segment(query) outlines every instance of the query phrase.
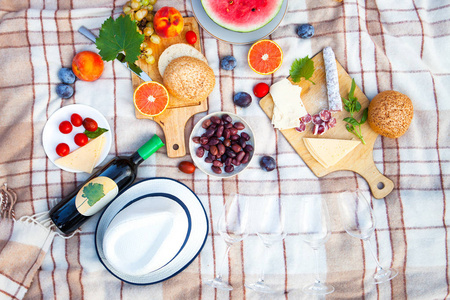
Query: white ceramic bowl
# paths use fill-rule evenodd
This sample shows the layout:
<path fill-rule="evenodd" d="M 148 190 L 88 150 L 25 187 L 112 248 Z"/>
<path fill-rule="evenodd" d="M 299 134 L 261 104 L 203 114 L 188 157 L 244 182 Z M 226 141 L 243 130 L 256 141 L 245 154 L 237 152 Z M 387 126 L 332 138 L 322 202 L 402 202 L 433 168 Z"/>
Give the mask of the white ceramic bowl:
<path fill-rule="evenodd" d="M 227 112 L 216 112 L 208 115 L 199 120 L 194 127 L 191 133 L 189 140 L 189 147 L 192 159 L 196 167 L 208 175 L 221 178 L 226 178 L 234 176 L 245 170 L 250 163 L 254 155 L 255 151 L 255 146 L 254 135 L 252 130 L 248 123 L 242 118 L 235 114 Z M 211 168 L 212 164 L 204 161 L 207 156 L 208 151 L 205 151 L 204 157 L 200 158 L 196 155 L 196 150 L 202 145 L 193 142 L 193 137 L 200 136 L 207 131 L 203 127 L 202 129 L 202 125 L 205 120 L 210 118 L 214 116 L 217 116 L 221 118 L 223 114 L 228 114 L 232 119 L 232 123 L 239 122 L 245 125 L 244 129 L 238 132 L 239 136 L 242 132 L 246 132 L 251 138 L 245 143 L 252 146 L 253 150 L 250 154 L 249 160 L 246 164 L 242 164 L 238 166 L 234 166 L 234 170 L 228 174 L 224 170 L 225 166 L 221 167 L 222 173 L 220 174 L 214 173 Z M 219 139 L 223 140 L 223 137 Z"/>

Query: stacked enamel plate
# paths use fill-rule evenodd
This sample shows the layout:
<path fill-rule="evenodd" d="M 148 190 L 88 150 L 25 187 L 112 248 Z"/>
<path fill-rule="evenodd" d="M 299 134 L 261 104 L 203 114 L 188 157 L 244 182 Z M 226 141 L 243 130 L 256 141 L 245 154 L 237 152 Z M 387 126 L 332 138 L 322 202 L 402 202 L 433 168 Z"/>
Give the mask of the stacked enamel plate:
<path fill-rule="evenodd" d="M 97 226 L 95 241 L 98 255 L 102 263 L 113 275 L 122 280 L 134 284 L 153 284 L 170 278 L 180 272 L 192 262 L 202 249 L 208 235 L 208 222 L 205 210 L 197 196 L 185 185 L 175 180 L 167 178 L 153 178 L 139 182 L 126 190 L 106 208 L 101 217 Z"/>

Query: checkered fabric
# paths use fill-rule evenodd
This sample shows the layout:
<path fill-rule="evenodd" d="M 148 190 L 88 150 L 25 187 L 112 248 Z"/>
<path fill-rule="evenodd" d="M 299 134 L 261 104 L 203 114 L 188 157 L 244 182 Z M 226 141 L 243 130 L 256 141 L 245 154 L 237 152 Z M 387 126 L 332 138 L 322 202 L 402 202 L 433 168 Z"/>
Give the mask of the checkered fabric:
<path fill-rule="evenodd" d="M 279 196 L 286 206 L 288 235 L 284 241 L 273 246 L 266 260 L 266 281 L 280 291 L 266 299 L 311 299 L 300 292 L 303 285 L 314 281 L 314 258 L 312 250 L 298 236 L 298 204 L 304 194 L 328 195 L 359 188 L 369 197 L 368 185 L 360 176 L 350 172 L 337 172 L 317 179 L 280 133 L 274 129 L 254 97 L 251 107 L 240 108 L 233 105 L 233 92 L 245 91 L 251 93 L 255 83 L 265 82 L 269 85 L 287 76 L 293 59 L 315 54 L 327 46 L 333 47 L 337 59 L 370 99 L 383 90 L 397 90 L 409 96 L 414 104 L 414 119 L 407 133 L 398 139 L 379 137 L 375 144 L 374 159 L 379 170 L 395 182 L 395 188 L 389 196 L 380 200 L 370 198 L 377 220 L 377 229 L 372 239 L 373 248 L 382 265 L 395 267 L 400 274 L 388 284 L 374 285 L 369 282 L 376 265 L 362 241 L 347 235 L 341 223 L 336 202 L 328 200 L 332 229 L 332 236 L 320 254 L 320 270 L 324 279 L 337 289 L 328 299 L 449 299 L 449 234 L 450 214 L 447 207 L 450 183 L 450 59 L 450 1 L 408 0 L 400 1 L 378 0 L 290 0 L 287 14 L 278 29 L 268 37 L 280 45 L 284 53 L 283 66 L 271 76 L 261 76 L 251 71 L 246 61 L 249 45 L 229 45 L 201 30 L 201 46 L 216 76 L 216 86 L 209 98 L 209 112 L 228 111 L 242 116 L 252 127 L 256 136 L 256 157 L 245 172 L 233 178 L 223 180 L 209 177 L 199 171 L 187 176 L 176 168 L 179 162 L 190 158 L 169 159 L 163 148 L 140 166 L 138 179 L 159 176 L 174 178 L 189 186 L 199 197 L 209 217 L 210 232 L 203 250 L 187 269 L 169 280 L 151 286 L 136 286 L 124 283 L 105 270 L 95 254 L 94 237 L 97 216 L 82 226 L 82 231 L 69 239 L 55 238 L 25 297 L 31 299 L 259 299 L 259 295 L 245 288 L 244 283 L 256 282 L 263 261 L 262 244 L 254 233 L 231 249 L 224 275 L 235 289 L 230 292 L 216 291 L 201 282 L 214 277 L 226 246 L 215 228 L 226 196 L 236 192 L 252 197 L 252 205 L 257 206 L 265 195 Z M 75 103 L 91 105 L 105 115 L 112 129 L 114 139 L 108 157 L 131 154 L 154 133 L 164 136 L 154 121 L 135 119 L 130 72 L 116 61 L 106 63 L 103 75 L 95 82 L 75 81 L 75 95 L 67 100 L 60 99 L 55 92 L 60 67 L 70 67 L 73 56 L 83 50 L 97 51 L 94 45 L 76 31 L 82 24 L 97 34 L 102 23 L 109 16 L 117 17 L 126 1 L 48 0 L 1 0 L 0 5 L 0 111 L 0 182 L 6 181 L 18 194 L 16 216 L 31 215 L 49 210 L 52 200 L 67 194 L 86 178 L 88 174 L 75 174 L 60 170 L 47 159 L 41 142 L 43 126 L 50 115 L 62 106 Z M 190 0 L 159 0 L 156 7 L 173 6 L 185 16 L 193 16 Z M 315 35 L 310 39 L 299 39 L 295 28 L 304 22 L 315 26 Z M 258 163 L 262 154 L 275 157 L 277 168 L 272 173 L 261 170 Z M 236 56 L 238 64 L 234 71 L 220 70 L 220 59 L 226 55 Z M 186 133 L 205 114 L 200 114 L 188 121 Z M 0 285 L 0 294 L 7 298 L 4 287 Z"/>

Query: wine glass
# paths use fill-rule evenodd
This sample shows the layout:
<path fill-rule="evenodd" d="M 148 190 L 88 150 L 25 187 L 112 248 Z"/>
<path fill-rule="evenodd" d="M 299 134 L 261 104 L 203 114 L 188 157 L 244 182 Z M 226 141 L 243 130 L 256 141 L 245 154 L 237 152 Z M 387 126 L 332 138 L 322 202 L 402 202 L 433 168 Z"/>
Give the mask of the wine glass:
<path fill-rule="evenodd" d="M 222 277 L 224 265 L 232 244 L 242 241 L 248 234 L 247 227 L 248 209 L 248 205 L 246 200 L 243 196 L 236 194 L 225 203 L 222 213 L 218 221 L 217 230 L 226 243 L 226 251 L 223 257 L 222 262 L 218 270 L 217 276 L 213 279 L 206 281 L 205 283 L 215 288 L 223 290 L 232 290 L 233 288 L 228 282 L 224 281 Z"/>
<path fill-rule="evenodd" d="M 394 269 L 390 268 L 388 269 L 382 268 L 372 248 L 372 245 L 370 239 L 376 227 L 376 222 L 374 214 L 369 203 L 362 193 L 358 190 L 355 192 L 345 192 L 339 195 L 339 208 L 342 221 L 345 229 L 348 234 L 354 237 L 361 239 L 367 243 L 370 251 L 377 265 L 376 273 L 373 275 L 374 283 L 378 284 L 386 282 L 394 278 L 399 273 Z"/>
<path fill-rule="evenodd" d="M 334 291 L 334 287 L 321 281 L 319 274 L 319 250 L 327 241 L 330 237 L 331 233 L 329 216 L 325 200 L 320 197 L 310 196 L 301 199 L 299 220 L 300 222 L 300 230 L 299 234 L 303 241 L 307 243 L 314 251 L 315 255 L 316 271 L 316 277 L 315 282 L 304 287 L 303 292 L 308 294 L 319 295 L 324 295 L 332 293 Z"/>
<path fill-rule="evenodd" d="M 284 213 L 283 206 L 279 198 L 275 197 L 266 197 L 264 205 L 263 212 L 256 226 L 256 233 L 264 245 L 264 251 L 263 255 L 264 261 L 261 267 L 261 272 L 258 281 L 254 283 L 245 285 L 246 287 L 258 292 L 269 293 L 273 293 L 276 291 L 266 284 L 264 279 L 265 271 L 265 265 L 267 264 L 268 252 L 272 245 L 282 240 L 286 237 L 286 233 L 284 225 Z"/>

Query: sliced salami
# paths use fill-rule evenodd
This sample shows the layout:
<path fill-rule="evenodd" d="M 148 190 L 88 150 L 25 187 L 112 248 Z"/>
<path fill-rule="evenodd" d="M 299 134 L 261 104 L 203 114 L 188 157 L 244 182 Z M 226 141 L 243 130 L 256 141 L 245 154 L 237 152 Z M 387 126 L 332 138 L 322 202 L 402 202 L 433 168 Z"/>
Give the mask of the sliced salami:
<path fill-rule="evenodd" d="M 328 110 L 322 110 L 319 114 L 320 117 L 322 121 L 326 122 L 330 121 L 330 120 L 332 116 L 331 117 L 331 112 Z"/>
<path fill-rule="evenodd" d="M 334 111 L 342 111 L 342 102 L 339 91 L 339 85 L 337 68 L 336 64 L 335 55 L 331 47 L 327 47 L 323 49 L 323 56 L 325 68 L 327 87 L 328 102 L 329 106 L 329 110 Z"/>
<path fill-rule="evenodd" d="M 319 125 L 323 123 L 323 121 L 320 116 L 321 115 L 317 114 L 313 116 L 312 117 L 312 121 L 315 125 Z"/>
<path fill-rule="evenodd" d="M 316 124 L 315 124 L 312 131 L 314 135 L 317 135 L 318 134 L 318 130 L 320 125 Z"/>
<path fill-rule="evenodd" d="M 324 134 L 327 130 L 328 128 L 326 124 L 327 123 L 322 123 L 324 124 L 318 125 L 318 127 L 317 134 L 320 135 Z"/>
<path fill-rule="evenodd" d="M 299 132 L 304 132 L 306 129 L 306 124 L 302 122 L 301 122 L 299 126 L 300 127 L 295 127 L 295 130 Z"/>
<path fill-rule="evenodd" d="M 336 123 L 336 118 L 332 117 L 327 124 L 329 128 L 331 128 L 335 127 Z"/>
<path fill-rule="evenodd" d="M 308 112 L 307 114 L 300 118 L 300 121 L 306 124 L 310 123 L 312 121 L 312 117 Z"/>

